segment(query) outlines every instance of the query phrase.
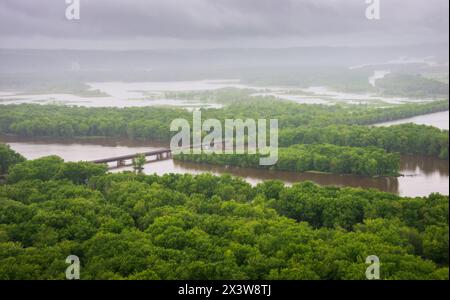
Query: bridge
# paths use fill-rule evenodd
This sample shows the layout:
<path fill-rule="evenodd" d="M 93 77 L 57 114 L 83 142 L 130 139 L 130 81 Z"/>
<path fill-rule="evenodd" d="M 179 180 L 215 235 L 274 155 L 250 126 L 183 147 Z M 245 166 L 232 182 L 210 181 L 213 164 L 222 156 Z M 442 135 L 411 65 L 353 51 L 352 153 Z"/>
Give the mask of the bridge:
<path fill-rule="evenodd" d="M 147 152 L 126 155 L 101 159 L 90 161 L 91 163 L 100 164 L 116 163 L 117 164 L 109 169 L 121 168 L 128 166 L 132 166 L 132 161 L 139 156 L 143 156 L 146 158 L 154 158 L 152 159 L 146 160 L 147 163 L 152 162 L 171 159 L 172 157 L 172 150 L 169 148 L 164 148 L 160 149 Z M 193 145 L 186 147 L 182 147 L 179 149 L 191 149 L 201 147 L 202 145 Z M 222 148 L 225 144 L 225 141 L 222 142 Z M 220 144 L 218 142 L 217 148 Z M 208 145 L 203 145 L 204 146 L 210 146 Z"/>
<path fill-rule="evenodd" d="M 132 160 L 139 156 L 143 156 L 147 158 L 149 157 L 153 157 L 153 160 L 149 160 L 146 162 L 165 160 L 172 158 L 172 151 L 168 148 L 161 149 L 142 153 L 139 153 L 108 158 L 95 160 L 90 162 L 97 164 L 106 164 L 114 162 L 116 163 L 116 168 L 119 168 L 132 165 Z M 128 164 L 127 161 L 131 161 Z"/>

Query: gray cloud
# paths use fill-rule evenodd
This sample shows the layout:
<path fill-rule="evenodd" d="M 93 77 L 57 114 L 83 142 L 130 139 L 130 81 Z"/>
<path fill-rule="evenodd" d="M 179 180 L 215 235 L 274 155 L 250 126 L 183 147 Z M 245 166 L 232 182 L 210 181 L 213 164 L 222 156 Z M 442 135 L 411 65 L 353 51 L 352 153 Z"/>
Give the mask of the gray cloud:
<path fill-rule="evenodd" d="M 128 47 L 163 46 L 188 47 L 196 45 L 211 47 L 248 45 L 275 46 L 276 42 L 281 45 L 330 44 L 374 44 L 448 41 L 448 10 L 449 2 L 445 0 L 381 0 L 381 21 L 369 21 L 365 19 L 365 0 L 81 0 L 81 20 L 74 22 L 67 21 L 64 16 L 66 5 L 64 0 L 1 0 L 0 5 L 0 47 L 17 46 L 41 46 L 39 41 L 48 46 L 71 45 L 75 43 L 81 47 L 100 45 L 124 45 Z"/>

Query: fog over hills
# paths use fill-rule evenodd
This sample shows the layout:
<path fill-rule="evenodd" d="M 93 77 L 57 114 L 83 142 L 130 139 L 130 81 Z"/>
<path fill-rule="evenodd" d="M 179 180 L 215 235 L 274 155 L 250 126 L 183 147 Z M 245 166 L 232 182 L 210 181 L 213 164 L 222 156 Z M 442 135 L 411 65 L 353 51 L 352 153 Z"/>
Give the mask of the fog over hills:
<path fill-rule="evenodd" d="M 447 61 L 446 45 L 428 45 L 380 47 L 304 47 L 271 49 L 267 48 L 204 49 L 148 50 L 115 51 L 95 50 L 10 50 L 6 49 L 0 50 L 0 71 L 4 72 L 53 71 L 63 71 L 73 69 L 72 63 L 79 64 L 80 69 L 85 71 L 136 70 L 146 71 L 163 68 L 200 68 L 263 67 L 277 66 L 281 68 L 285 67 L 310 66 L 349 66 L 361 64 L 380 63 L 388 62 L 403 57 L 421 59 L 428 57 L 439 62 Z"/>
<path fill-rule="evenodd" d="M 290 82 L 294 76 L 299 83 L 307 72 L 310 80 L 331 73 L 335 77 L 352 66 L 365 65 L 378 65 L 395 62 L 389 69 L 408 65 L 408 73 L 422 73 L 420 69 L 425 65 L 444 69 L 430 70 L 439 74 L 448 70 L 448 0 L 395 0 L 381 1 L 380 20 L 369 20 L 366 16 L 367 3 L 363 0 L 185 0 L 148 1 L 144 0 L 112 0 L 80 1 L 80 20 L 71 21 L 66 18 L 67 3 L 61 0 L 1 0 L 0 8 L 0 86 L 4 88 L 22 88 L 32 83 L 36 85 L 58 81 L 95 81 L 116 80 L 131 81 L 221 79 L 225 78 L 248 79 L 287 78 L 279 82 Z"/>

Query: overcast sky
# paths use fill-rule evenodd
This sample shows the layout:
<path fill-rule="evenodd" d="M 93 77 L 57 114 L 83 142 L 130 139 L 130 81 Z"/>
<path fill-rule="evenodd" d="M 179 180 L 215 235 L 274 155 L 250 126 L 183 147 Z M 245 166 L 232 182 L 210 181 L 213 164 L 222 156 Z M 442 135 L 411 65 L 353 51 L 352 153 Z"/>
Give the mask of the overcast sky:
<path fill-rule="evenodd" d="M 0 48 L 55 48 L 78 49 L 143 49 L 166 48 L 210 48 L 233 47 L 285 47 L 318 45 L 339 46 L 358 46 L 375 45 L 448 42 L 449 0 L 381 0 L 381 20 L 371 22 L 365 18 L 366 0 L 81 0 L 81 19 L 77 21 L 69 21 L 65 18 L 66 0 L 0 0 Z"/>

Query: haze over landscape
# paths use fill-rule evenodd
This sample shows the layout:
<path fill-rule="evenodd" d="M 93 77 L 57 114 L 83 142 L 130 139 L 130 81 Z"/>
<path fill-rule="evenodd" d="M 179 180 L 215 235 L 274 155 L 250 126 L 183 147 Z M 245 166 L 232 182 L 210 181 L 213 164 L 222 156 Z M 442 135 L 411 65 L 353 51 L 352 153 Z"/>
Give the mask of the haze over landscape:
<path fill-rule="evenodd" d="M 0 279 L 65 279 L 66 256 L 77 255 L 82 261 L 81 279 L 259 279 L 367 279 L 365 258 L 375 254 L 382 261 L 382 279 L 448 279 L 449 111 L 449 4 L 448 0 L 380 0 L 380 19 L 368 19 L 367 10 L 371 3 L 361 0 L 80 0 L 80 19 L 68 20 L 65 0 L 1 0 L 0 5 Z M 169 147 L 173 134 L 171 122 L 182 117 L 193 127 L 193 111 L 222 124 L 228 119 L 278 120 L 278 161 L 269 167 L 257 164 L 263 153 L 227 154 L 175 154 Z M 212 129 L 200 128 L 197 133 L 204 138 Z M 245 142 L 251 136 L 247 127 Z M 203 150 L 218 146 L 209 144 Z"/>
<path fill-rule="evenodd" d="M 374 22 L 366 19 L 365 11 L 368 5 L 362 0 L 337 1 L 321 0 L 281 0 L 277 1 L 265 0 L 192 0 L 181 6 L 178 0 L 159 1 L 131 0 L 125 5 L 119 0 L 81 1 L 80 21 L 69 22 L 65 18 L 66 5 L 64 1 L 54 0 L 41 0 L 39 4 L 26 0 L 4 0 L 0 5 L 1 48 L 87 49 L 124 50 L 138 49 L 199 48 L 279 48 L 305 46 L 375 46 L 441 43 L 448 43 L 448 2 L 440 0 L 419 1 L 401 0 L 381 1 L 381 19 Z"/>

